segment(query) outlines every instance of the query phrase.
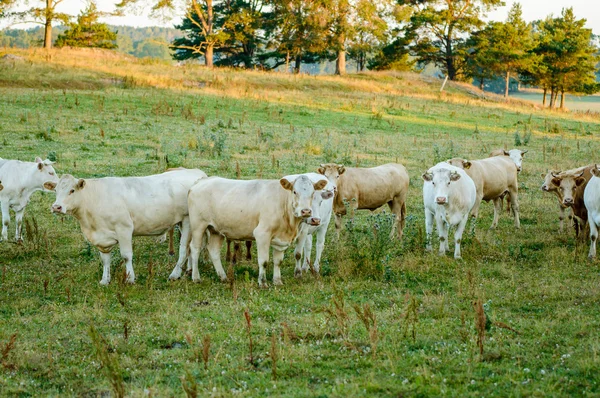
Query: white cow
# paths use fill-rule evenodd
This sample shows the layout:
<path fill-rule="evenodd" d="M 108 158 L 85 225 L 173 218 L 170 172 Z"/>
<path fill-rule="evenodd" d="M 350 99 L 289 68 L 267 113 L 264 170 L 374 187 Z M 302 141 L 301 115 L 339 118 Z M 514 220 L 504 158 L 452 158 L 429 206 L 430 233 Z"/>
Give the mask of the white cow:
<path fill-rule="evenodd" d="M 589 257 L 592 258 L 596 257 L 596 244 L 598 237 L 598 230 L 600 226 L 600 170 L 596 164 L 595 167 L 591 170 L 592 176 L 585 188 L 584 195 L 584 204 L 587 209 L 588 221 L 590 228 L 590 240 L 591 240 L 589 253 Z"/>
<path fill-rule="evenodd" d="M 100 284 L 107 285 L 111 279 L 110 273 L 111 251 L 115 245 L 119 245 L 121 256 L 126 261 L 127 283 L 135 283 L 135 276 L 132 264 L 132 236 L 159 236 L 165 233 L 176 224 L 181 223 L 181 237 L 177 267 L 181 268 L 187 257 L 187 247 L 189 239 L 189 222 L 187 198 L 190 187 L 199 180 L 207 176 L 202 170 L 177 169 L 160 174 L 142 177 L 128 177 L 124 178 L 112 177 L 93 179 L 77 179 L 70 175 L 63 175 L 56 187 L 57 200 L 52 207 L 53 212 L 61 214 L 72 214 L 80 223 L 82 232 L 88 241 L 99 249 L 103 264 L 103 275 Z"/>
<path fill-rule="evenodd" d="M 295 268 L 295 276 L 299 277 L 310 268 L 310 263 L 313 239 L 313 235 L 316 231 L 316 254 L 315 261 L 313 265 L 314 270 L 318 273 L 320 268 L 320 260 L 324 247 L 326 233 L 328 228 L 333 210 L 333 199 L 336 188 L 334 184 L 328 181 L 325 176 L 317 173 L 306 173 L 305 175 L 309 177 L 314 184 L 324 179 L 328 183 L 322 190 L 314 191 L 312 209 L 318 209 L 320 218 L 320 224 L 316 226 L 311 223 L 309 219 L 303 221 L 300 225 L 295 252 L 296 267 Z M 287 176 L 290 180 L 299 177 L 300 175 Z M 304 261 L 301 260 L 304 253 Z"/>
<path fill-rule="evenodd" d="M 256 240 L 259 268 L 258 282 L 261 287 L 266 285 L 265 267 L 269 258 L 269 246 L 273 247 L 273 284 L 282 285 L 279 263 L 283 260 L 284 252 L 296 238 L 300 224 L 305 219 L 310 218 L 316 226 L 320 221 L 312 207 L 314 191 L 323 189 L 328 182 L 324 180 L 314 183 L 306 176 L 301 176 L 291 181 L 286 177 L 276 180 L 233 180 L 215 177 L 201 180 L 190 189 L 188 200 L 191 227 L 190 260 L 192 267 L 192 279 L 196 282 L 200 280 L 198 269 L 198 256 L 208 230 L 208 251 L 216 272 L 223 281 L 228 280 L 220 260 L 220 250 L 224 239 L 235 240 Z"/>
<path fill-rule="evenodd" d="M 448 227 L 457 226 L 454 236 L 455 242 L 455 248 L 454 257 L 457 259 L 461 258 L 460 246 L 463 233 L 471 211 L 476 201 L 476 188 L 474 182 L 463 169 L 451 165 L 445 162 L 441 162 L 431 168 L 421 176 L 424 180 L 423 193 L 426 221 L 427 244 L 426 249 L 432 251 L 431 240 L 434 217 L 436 222 L 440 243 L 439 254 L 444 255 L 449 250 L 448 239 Z"/>
<path fill-rule="evenodd" d="M 15 238 L 17 242 L 21 242 L 22 238 L 21 234 L 22 224 L 25 208 L 34 192 L 41 190 L 48 192 L 52 190 L 52 186 L 58 182 L 58 178 L 52 165 L 53 162 L 36 157 L 35 162 L 24 162 L 16 160 L 10 160 L 0 159 L 0 179 L 3 183 L 5 188 L 0 193 L 0 203 L 2 210 L 2 232 L 0 240 L 8 240 L 8 226 L 10 222 L 10 208 L 15 212 L 16 226 Z"/>

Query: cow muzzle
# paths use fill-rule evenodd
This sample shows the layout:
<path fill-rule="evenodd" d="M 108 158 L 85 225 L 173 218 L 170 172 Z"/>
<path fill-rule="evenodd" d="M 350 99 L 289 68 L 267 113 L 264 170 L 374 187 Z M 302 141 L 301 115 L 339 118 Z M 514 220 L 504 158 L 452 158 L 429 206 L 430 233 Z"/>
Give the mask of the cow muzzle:
<path fill-rule="evenodd" d="M 310 217 L 312 214 L 312 210 L 310 209 L 302 209 L 301 212 L 301 216 L 304 218 Z"/>
<path fill-rule="evenodd" d="M 547 185 L 544 185 L 541 187 L 542 191 L 548 192 L 548 190 L 549 190 Z"/>
<path fill-rule="evenodd" d="M 566 206 L 570 206 L 573 205 L 574 202 L 572 198 L 566 198 L 563 200 L 563 204 Z"/>
<path fill-rule="evenodd" d="M 57 204 L 53 204 L 51 209 L 53 213 L 55 213 L 64 214 L 65 212 L 62 206 Z"/>
<path fill-rule="evenodd" d="M 517 171 L 520 172 L 522 171 L 522 167 L 517 167 Z"/>
<path fill-rule="evenodd" d="M 321 221 L 320 218 L 314 218 L 314 217 L 307 220 L 307 223 L 312 226 L 319 226 Z"/>
<path fill-rule="evenodd" d="M 447 198 L 445 197 L 437 197 L 436 199 L 436 203 L 439 205 L 443 205 L 447 204 Z"/>

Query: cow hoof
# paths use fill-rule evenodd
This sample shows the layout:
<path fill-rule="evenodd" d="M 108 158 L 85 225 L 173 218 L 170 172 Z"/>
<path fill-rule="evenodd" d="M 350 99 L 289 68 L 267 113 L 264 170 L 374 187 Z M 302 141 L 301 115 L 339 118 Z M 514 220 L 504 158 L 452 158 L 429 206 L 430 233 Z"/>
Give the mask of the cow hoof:
<path fill-rule="evenodd" d="M 302 276 L 302 270 L 300 269 L 295 269 L 294 274 L 295 278 L 301 278 Z"/>
<path fill-rule="evenodd" d="M 23 244 L 23 240 L 24 239 L 20 238 L 16 240 L 16 242 L 18 245 L 22 245 Z"/>
<path fill-rule="evenodd" d="M 276 286 L 282 286 L 283 284 L 282 280 L 280 279 L 274 279 L 273 281 L 273 285 Z"/>
<path fill-rule="evenodd" d="M 99 284 L 103 286 L 108 286 L 110 282 L 110 280 L 104 280 L 104 279 L 100 281 Z"/>
<path fill-rule="evenodd" d="M 135 284 L 135 279 L 129 279 L 129 277 L 126 281 L 127 284 L 131 285 Z"/>
<path fill-rule="evenodd" d="M 174 273 L 170 274 L 168 279 L 171 281 L 174 281 L 180 279 L 181 275 L 181 273 Z"/>
<path fill-rule="evenodd" d="M 227 283 L 229 281 L 227 277 L 228 276 L 223 276 L 225 277 L 220 277 L 220 281 L 223 283 Z"/>
<path fill-rule="evenodd" d="M 264 289 L 270 288 L 269 287 L 269 286 L 267 282 L 263 280 L 264 281 L 259 280 L 259 288 Z"/>
<path fill-rule="evenodd" d="M 192 278 L 192 281 L 195 283 L 200 283 L 201 281 L 202 280 L 198 277 L 196 278 Z"/>

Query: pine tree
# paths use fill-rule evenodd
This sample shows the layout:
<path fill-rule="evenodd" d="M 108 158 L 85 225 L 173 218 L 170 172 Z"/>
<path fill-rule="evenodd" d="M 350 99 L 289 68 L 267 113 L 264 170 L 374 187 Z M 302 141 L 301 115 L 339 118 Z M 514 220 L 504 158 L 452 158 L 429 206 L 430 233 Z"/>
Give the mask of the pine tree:
<path fill-rule="evenodd" d="M 95 3 L 90 1 L 87 8 L 77 17 L 77 23 L 69 23 L 69 29 L 58 36 L 55 45 L 58 47 L 68 46 L 75 47 L 89 47 L 109 49 L 117 49 L 117 33 L 110 30 L 105 23 L 99 23 L 98 20 L 104 13 L 99 12 Z"/>

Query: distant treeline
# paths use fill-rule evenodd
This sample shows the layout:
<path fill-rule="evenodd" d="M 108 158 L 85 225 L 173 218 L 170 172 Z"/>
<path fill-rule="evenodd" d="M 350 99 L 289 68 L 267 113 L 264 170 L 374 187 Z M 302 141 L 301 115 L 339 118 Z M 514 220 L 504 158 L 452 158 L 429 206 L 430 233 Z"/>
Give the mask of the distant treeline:
<path fill-rule="evenodd" d="M 111 30 L 117 32 L 117 39 L 118 51 L 138 57 L 150 57 L 163 59 L 167 60 L 171 59 L 169 44 L 177 38 L 182 36 L 182 32 L 174 28 L 156 27 L 142 27 L 120 26 L 108 25 Z M 0 47 L 28 48 L 41 47 L 44 39 L 44 27 L 35 27 L 28 29 L 8 29 L 0 32 Z M 67 28 L 64 26 L 57 26 L 52 31 L 52 41 L 55 42 L 59 35 L 65 32 Z"/>

